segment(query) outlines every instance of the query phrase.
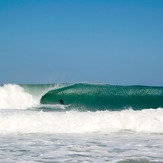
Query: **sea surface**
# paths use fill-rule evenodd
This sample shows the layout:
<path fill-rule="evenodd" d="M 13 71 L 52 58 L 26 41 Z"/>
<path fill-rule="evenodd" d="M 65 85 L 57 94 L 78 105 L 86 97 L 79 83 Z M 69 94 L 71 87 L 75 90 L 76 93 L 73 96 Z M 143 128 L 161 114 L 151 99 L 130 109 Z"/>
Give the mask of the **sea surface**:
<path fill-rule="evenodd" d="M 28 85 L 6 84 L 0 86 L 0 162 L 5 163 L 58 163 L 62 162 L 75 163 L 87 163 L 91 162 L 96 163 L 102 162 L 117 163 L 153 163 L 158 162 L 163 163 L 163 87 L 145 86 L 124 86 L 104 84 L 75 83 L 75 84 L 35 84 Z"/>

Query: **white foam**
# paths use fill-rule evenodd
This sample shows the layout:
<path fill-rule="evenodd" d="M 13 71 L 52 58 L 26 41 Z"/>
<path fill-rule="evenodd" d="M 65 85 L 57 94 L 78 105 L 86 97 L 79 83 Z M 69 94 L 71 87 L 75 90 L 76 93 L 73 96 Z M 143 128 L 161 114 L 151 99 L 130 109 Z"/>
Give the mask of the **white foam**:
<path fill-rule="evenodd" d="M 113 112 L 108 111 L 98 112 L 79 112 L 75 111 L 65 112 L 48 112 L 26 111 L 28 110 L 22 111 L 19 110 L 15 111 L 0 111 L 0 133 L 58 133 L 91 133 L 95 132 L 104 133 L 127 131 L 139 132 L 148 133 L 163 133 L 163 109 L 148 109 L 146 110 L 138 111 L 128 110 L 117 112 L 119 111 Z"/>
<path fill-rule="evenodd" d="M 35 98 L 30 94 L 24 91 L 24 90 L 21 86 L 14 84 L 5 84 L 5 85 L 0 87 L 0 109 L 24 109 L 29 108 L 35 106 L 37 106 L 39 103 L 39 99 Z"/>

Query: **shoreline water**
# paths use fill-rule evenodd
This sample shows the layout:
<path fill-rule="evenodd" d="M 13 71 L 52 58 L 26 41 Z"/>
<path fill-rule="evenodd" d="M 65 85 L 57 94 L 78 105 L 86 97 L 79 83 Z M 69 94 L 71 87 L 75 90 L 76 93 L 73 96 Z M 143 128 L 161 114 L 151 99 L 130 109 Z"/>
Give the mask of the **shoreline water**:
<path fill-rule="evenodd" d="M 7 135 L 4 136 L 0 135 L 0 147 L 1 145 L 0 154 L 1 155 L 0 162 L 29 162 L 33 163 L 44 162 L 46 163 L 51 162 L 103 162 L 120 163 L 124 162 L 137 163 L 159 162 L 163 162 L 163 158 L 162 154 L 163 150 L 162 135 L 158 134 L 147 134 L 127 132 L 119 132 L 121 133 L 99 134 L 101 133 L 69 134 L 29 134 Z"/>

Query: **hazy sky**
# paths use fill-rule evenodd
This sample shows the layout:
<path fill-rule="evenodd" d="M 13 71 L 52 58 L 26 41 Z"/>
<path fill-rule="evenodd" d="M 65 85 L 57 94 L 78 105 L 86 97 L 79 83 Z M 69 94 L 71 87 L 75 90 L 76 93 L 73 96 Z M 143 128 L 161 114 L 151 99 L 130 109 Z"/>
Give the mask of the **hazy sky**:
<path fill-rule="evenodd" d="M 131 85 L 163 85 L 163 0 L 0 0 L 0 83 L 53 83 L 76 82 L 106 83 L 110 84 Z"/>

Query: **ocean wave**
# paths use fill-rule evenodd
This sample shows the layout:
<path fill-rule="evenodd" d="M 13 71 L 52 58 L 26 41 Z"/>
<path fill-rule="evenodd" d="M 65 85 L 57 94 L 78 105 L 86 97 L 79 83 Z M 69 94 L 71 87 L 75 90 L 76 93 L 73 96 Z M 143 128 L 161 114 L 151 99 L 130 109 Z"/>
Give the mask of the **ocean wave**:
<path fill-rule="evenodd" d="M 156 108 L 163 107 L 163 87 L 136 86 L 121 86 L 102 84 L 95 84 L 79 83 L 74 84 L 50 84 L 26 85 L 6 84 L 0 87 L 0 109 L 28 109 L 35 108 L 43 110 L 47 110 L 51 111 L 55 110 L 63 110 L 67 111 L 71 110 L 86 111 L 101 111 L 108 110 L 112 111 L 129 109 L 138 110 L 150 108 Z"/>

